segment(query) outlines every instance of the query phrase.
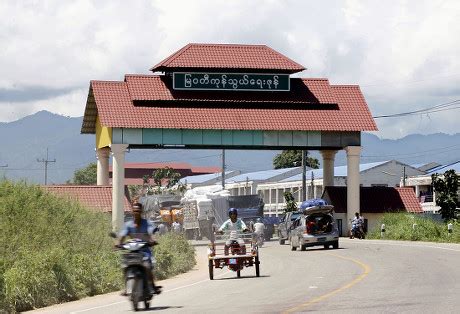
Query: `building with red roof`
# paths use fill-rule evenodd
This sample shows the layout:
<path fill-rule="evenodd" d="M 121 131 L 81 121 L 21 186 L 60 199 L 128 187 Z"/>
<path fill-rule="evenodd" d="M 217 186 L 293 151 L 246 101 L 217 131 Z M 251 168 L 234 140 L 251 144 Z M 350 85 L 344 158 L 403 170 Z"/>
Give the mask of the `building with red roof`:
<path fill-rule="evenodd" d="M 125 163 L 125 174 L 124 185 L 143 185 L 143 176 L 151 176 L 154 171 L 164 168 L 168 167 L 179 173 L 181 178 L 192 176 L 199 175 L 211 174 L 221 172 L 221 168 L 211 166 L 207 167 L 201 166 L 192 166 L 191 164 L 183 162 L 153 162 L 149 163 Z M 109 166 L 109 177 L 112 178 L 112 166 Z M 149 184 L 153 184 L 153 180 L 151 179 Z"/>
<path fill-rule="evenodd" d="M 59 197 L 68 198 L 79 202 L 84 206 L 97 212 L 112 213 L 112 186 L 104 186 L 82 185 L 75 186 L 73 185 L 49 185 L 47 186 L 42 186 L 43 189 Z M 123 201 L 123 208 L 124 212 L 131 212 L 131 205 L 128 191 L 126 188 L 125 191 Z"/>
<path fill-rule="evenodd" d="M 418 214 L 423 212 L 422 208 L 412 188 L 408 187 L 390 187 L 375 186 L 371 187 L 360 187 L 360 213 L 365 217 L 365 224 L 368 230 L 378 227 L 378 224 L 384 213 L 405 212 Z M 338 225 L 344 227 L 348 222 L 346 218 L 347 210 L 347 188 L 344 186 L 326 186 L 322 196 L 329 204 L 334 205 L 335 217 L 338 221 Z"/>

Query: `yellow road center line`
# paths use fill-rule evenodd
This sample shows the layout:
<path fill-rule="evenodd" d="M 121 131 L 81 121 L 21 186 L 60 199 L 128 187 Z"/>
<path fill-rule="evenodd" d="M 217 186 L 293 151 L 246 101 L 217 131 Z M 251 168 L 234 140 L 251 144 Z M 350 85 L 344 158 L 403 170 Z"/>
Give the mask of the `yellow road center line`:
<path fill-rule="evenodd" d="M 336 257 L 342 259 L 351 261 L 359 266 L 363 269 L 363 273 L 353 280 L 347 284 L 337 289 L 308 301 L 297 306 L 286 310 L 282 313 L 292 313 L 308 307 L 308 306 L 321 301 L 334 295 L 353 286 L 365 278 L 369 274 L 371 270 L 370 266 L 369 266 L 358 260 L 352 258 L 346 257 L 331 253 L 321 253 Z"/>

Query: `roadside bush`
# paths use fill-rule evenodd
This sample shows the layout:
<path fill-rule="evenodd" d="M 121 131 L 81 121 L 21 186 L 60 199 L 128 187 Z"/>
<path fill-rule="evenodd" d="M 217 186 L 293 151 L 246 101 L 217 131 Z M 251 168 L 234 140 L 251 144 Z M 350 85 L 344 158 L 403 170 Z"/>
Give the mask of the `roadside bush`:
<path fill-rule="evenodd" d="M 190 270 L 195 266 L 196 262 L 194 249 L 182 234 L 168 233 L 158 238 L 159 245 L 154 248 L 157 265 L 156 275 L 158 279 L 165 279 Z"/>
<path fill-rule="evenodd" d="M 385 213 L 378 225 L 385 224 L 385 239 L 417 241 L 440 242 L 445 242 L 460 243 L 460 224 L 456 221 L 453 222 L 453 233 L 449 235 L 447 231 L 447 224 L 435 221 L 434 220 L 413 214 L 403 213 Z M 375 229 L 370 231 L 368 235 L 369 239 L 381 239 L 380 226 Z M 414 230 L 413 224 L 417 224 Z"/>
<path fill-rule="evenodd" d="M 0 179 L 0 276 L 0 314 L 3 310 L 8 312 L 23 311 L 93 295 L 118 290 L 122 287 L 122 277 L 120 269 L 118 252 L 113 250 L 113 240 L 107 235 L 111 228 L 110 215 L 89 211 L 76 202 L 46 193 L 39 187 L 22 182 L 14 183 Z M 188 270 L 195 264 L 193 250 L 185 239 L 174 239 L 173 235 L 162 237 L 166 239 L 158 247 L 162 253 L 157 258 L 162 268 L 161 279 Z M 186 256 L 191 258 L 187 267 L 183 261 Z"/>

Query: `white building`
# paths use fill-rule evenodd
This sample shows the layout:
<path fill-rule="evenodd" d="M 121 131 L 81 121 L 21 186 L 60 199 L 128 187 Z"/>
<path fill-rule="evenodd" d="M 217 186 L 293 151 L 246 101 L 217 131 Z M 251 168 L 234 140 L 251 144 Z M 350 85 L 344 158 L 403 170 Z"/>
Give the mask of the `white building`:
<path fill-rule="evenodd" d="M 460 174 L 460 161 L 458 161 L 453 163 L 436 167 L 431 169 L 425 174 L 408 176 L 405 180 L 401 179 L 401 185 L 405 185 L 407 187 L 411 187 L 414 189 L 416 196 L 419 200 L 421 204 L 422 208 L 424 212 L 430 212 L 435 213 L 439 211 L 440 207 L 436 205 L 435 201 L 436 195 L 432 187 L 432 182 L 431 175 L 435 173 L 442 174 L 448 170 L 454 170 L 458 174 Z M 460 195 L 460 191 L 458 194 Z"/>

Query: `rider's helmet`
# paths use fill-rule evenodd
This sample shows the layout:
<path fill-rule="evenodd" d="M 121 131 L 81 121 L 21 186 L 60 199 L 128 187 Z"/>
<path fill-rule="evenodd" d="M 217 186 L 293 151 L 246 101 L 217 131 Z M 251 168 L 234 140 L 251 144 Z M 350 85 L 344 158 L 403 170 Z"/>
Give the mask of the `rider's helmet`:
<path fill-rule="evenodd" d="M 228 211 L 228 215 L 230 216 L 232 214 L 236 214 L 237 216 L 238 212 L 236 208 L 230 208 Z"/>
<path fill-rule="evenodd" d="M 142 214 L 143 209 L 143 205 L 141 203 L 137 202 L 136 202 L 134 203 L 133 203 L 132 207 L 132 211 L 135 212 L 141 212 Z"/>

